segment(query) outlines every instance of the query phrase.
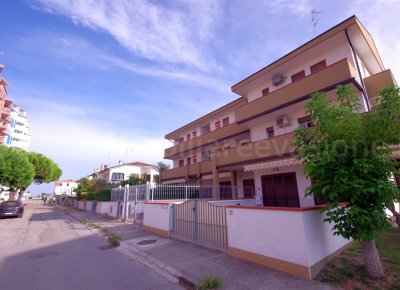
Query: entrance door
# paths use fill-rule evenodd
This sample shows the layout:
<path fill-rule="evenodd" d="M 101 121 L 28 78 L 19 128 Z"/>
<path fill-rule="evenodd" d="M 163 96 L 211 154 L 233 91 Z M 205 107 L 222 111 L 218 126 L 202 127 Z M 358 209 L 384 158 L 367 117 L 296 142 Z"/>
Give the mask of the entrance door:
<path fill-rule="evenodd" d="M 298 192 L 296 177 L 295 173 L 284 173 L 286 174 L 281 174 L 262 176 L 262 184 L 263 198 L 264 206 L 289 207 L 300 207 Z"/>
<path fill-rule="evenodd" d="M 254 198 L 255 192 L 255 186 L 254 179 L 245 179 L 247 180 L 243 180 L 243 186 L 244 198 Z"/>
<path fill-rule="evenodd" d="M 220 198 L 223 199 L 232 199 L 232 189 L 231 182 L 229 181 L 225 182 L 220 182 Z"/>

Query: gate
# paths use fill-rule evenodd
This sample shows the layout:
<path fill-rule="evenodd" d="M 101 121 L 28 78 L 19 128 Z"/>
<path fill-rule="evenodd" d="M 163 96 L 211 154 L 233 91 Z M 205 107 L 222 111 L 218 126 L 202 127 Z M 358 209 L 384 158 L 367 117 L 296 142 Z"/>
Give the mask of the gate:
<path fill-rule="evenodd" d="M 174 204 L 172 207 L 172 227 L 171 232 L 173 236 L 196 242 L 197 243 L 204 245 L 221 248 L 227 248 L 227 236 L 226 213 L 226 207 L 222 206 L 217 206 L 203 200 L 190 200 L 180 204 Z"/>

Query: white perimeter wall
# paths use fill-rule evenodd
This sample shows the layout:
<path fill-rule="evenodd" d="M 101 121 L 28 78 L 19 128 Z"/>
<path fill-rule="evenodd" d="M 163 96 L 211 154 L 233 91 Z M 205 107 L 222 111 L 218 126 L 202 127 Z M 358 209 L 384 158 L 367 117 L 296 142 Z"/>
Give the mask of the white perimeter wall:
<path fill-rule="evenodd" d="M 330 225 L 323 223 L 323 216 L 318 209 L 307 211 L 291 211 L 260 209 L 238 208 L 233 208 L 227 207 L 227 223 L 229 247 L 231 247 L 282 260 L 310 267 L 350 242 L 340 237 L 334 236 L 330 230 Z"/>
<path fill-rule="evenodd" d="M 145 203 L 144 206 L 144 216 L 143 225 L 146 226 L 163 230 L 169 232 L 170 228 L 170 207 L 171 205 L 167 203 Z"/>

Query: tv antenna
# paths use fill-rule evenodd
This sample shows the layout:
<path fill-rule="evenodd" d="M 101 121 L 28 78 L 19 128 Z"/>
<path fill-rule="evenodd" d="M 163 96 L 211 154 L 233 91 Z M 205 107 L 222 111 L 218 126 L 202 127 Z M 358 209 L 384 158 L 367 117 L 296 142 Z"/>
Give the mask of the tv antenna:
<path fill-rule="evenodd" d="M 316 32 L 316 27 L 320 19 L 319 16 L 320 13 L 321 15 L 321 12 L 316 10 L 317 9 L 313 9 L 311 12 L 311 20 L 313 25 L 315 37 L 317 33 Z"/>

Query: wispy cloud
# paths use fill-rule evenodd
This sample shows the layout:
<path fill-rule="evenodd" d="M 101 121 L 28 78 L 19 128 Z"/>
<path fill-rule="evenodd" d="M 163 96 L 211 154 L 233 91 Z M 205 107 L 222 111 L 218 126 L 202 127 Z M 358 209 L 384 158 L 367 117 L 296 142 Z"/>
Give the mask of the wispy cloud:
<path fill-rule="evenodd" d="M 291 0 L 270 0 L 265 2 L 269 9 L 268 13 L 283 13 L 281 12 L 296 14 L 300 16 L 309 16 L 312 9 L 311 5 L 310 0 L 299 0 L 295 1 Z"/>
<path fill-rule="evenodd" d="M 218 1 L 207 0 L 189 1 L 179 1 L 175 3 L 162 5 L 156 5 L 146 0 L 131 1 L 127 0 L 114 1 L 100 0 L 39 0 L 45 11 L 61 14 L 71 18 L 77 24 L 111 34 L 120 44 L 137 55 L 144 58 L 159 62 L 182 64 L 204 70 L 209 70 L 211 61 L 204 55 L 207 50 L 206 43 L 214 37 L 213 27 L 219 13 Z"/>

